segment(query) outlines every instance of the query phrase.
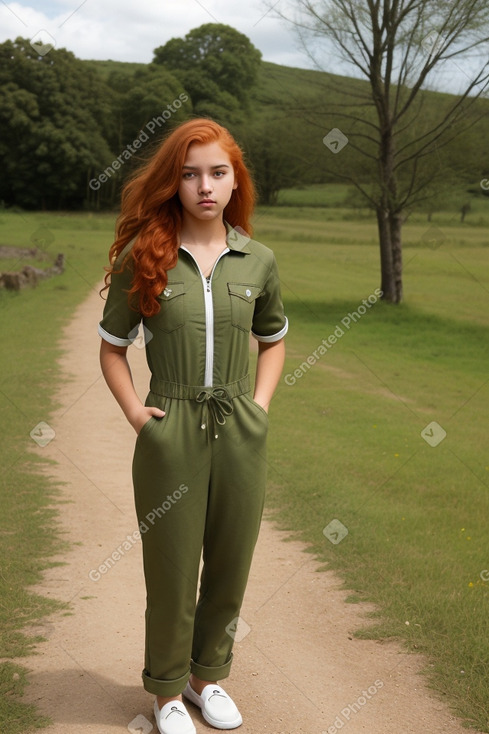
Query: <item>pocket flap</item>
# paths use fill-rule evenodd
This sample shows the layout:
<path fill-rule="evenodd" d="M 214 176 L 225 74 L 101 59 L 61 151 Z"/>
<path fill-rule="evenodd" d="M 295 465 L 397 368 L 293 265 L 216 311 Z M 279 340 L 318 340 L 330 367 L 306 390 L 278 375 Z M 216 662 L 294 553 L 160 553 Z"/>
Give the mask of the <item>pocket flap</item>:
<path fill-rule="evenodd" d="M 185 292 L 184 282 L 171 282 L 169 281 L 166 287 L 158 297 L 162 301 L 169 301 L 176 297 L 176 296 L 183 295 Z"/>
<path fill-rule="evenodd" d="M 228 291 L 230 295 L 237 296 L 250 303 L 257 299 L 262 292 L 262 289 L 259 287 L 254 285 L 237 283 L 228 283 Z"/>

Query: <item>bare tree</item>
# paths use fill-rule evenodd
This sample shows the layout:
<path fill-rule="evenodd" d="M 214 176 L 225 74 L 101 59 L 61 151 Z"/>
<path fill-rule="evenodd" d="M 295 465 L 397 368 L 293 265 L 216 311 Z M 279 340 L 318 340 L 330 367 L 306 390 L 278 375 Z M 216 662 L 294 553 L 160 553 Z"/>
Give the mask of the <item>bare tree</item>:
<path fill-rule="evenodd" d="M 343 86 L 342 93 L 351 94 L 351 103 L 331 105 L 328 113 L 342 121 L 343 129 L 333 130 L 325 141 L 334 153 L 348 143 L 369 160 L 373 181 L 368 182 L 355 171 L 344 170 L 335 172 L 356 187 L 376 211 L 380 245 L 381 287 L 385 301 L 399 303 L 402 299 L 402 226 L 407 208 L 425 197 L 427 188 L 432 186 L 437 166 L 427 164 L 427 157 L 440 150 L 469 129 L 482 113 L 473 114 L 478 99 L 489 88 L 489 2 L 485 0 L 283 0 L 280 5 L 270 5 L 279 16 L 294 25 L 305 50 L 320 69 L 325 67 L 318 60 L 318 53 L 339 54 L 342 60 L 354 67 L 355 76 L 368 80 L 368 85 L 353 85 L 349 93 Z M 425 114 L 425 90 L 440 68 L 446 73 L 451 68 L 456 78 L 463 80 L 456 95 L 449 98 L 433 113 Z M 466 69 L 460 69 L 456 61 L 464 57 Z M 331 77 L 330 85 L 333 92 L 339 81 Z M 343 136 L 343 131 L 352 128 L 351 134 Z"/>

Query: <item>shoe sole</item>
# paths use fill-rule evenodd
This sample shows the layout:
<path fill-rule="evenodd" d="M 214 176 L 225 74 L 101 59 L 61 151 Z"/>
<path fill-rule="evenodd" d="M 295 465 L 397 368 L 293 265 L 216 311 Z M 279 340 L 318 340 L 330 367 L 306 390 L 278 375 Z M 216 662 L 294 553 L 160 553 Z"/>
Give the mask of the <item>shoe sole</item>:
<path fill-rule="evenodd" d="M 227 722 L 225 723 L 214 720 L 203 710 L 201 709 L 202 716 L 206 721 L 208 723 L 215 728 L 222 730 L 234 729 L 238 727 L 242 724 L 242 718 L 240 714 L 239 719 L 237 719 L 232 722 Z"/>

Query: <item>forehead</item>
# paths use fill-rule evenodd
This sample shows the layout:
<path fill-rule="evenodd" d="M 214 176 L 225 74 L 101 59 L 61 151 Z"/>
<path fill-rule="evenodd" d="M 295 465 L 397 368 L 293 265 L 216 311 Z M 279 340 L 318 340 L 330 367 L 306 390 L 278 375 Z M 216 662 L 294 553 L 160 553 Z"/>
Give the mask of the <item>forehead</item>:
<path fill-rule="evenodd" d="M 215 165 L 226 164 L 230 165 L 230 159 L 228 155 L 218 142 L 213 142 L 205 144 L 194 143 L 189 146 L 185 160 L 185 164 L 196 166 L 201 165 Z"/>

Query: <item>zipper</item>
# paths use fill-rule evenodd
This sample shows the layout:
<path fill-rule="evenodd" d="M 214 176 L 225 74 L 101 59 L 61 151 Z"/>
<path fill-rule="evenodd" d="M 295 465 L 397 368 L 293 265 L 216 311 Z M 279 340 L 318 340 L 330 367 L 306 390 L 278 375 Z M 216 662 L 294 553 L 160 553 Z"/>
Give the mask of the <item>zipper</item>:
<path fill-rule="evenodd" d="M 179 246 L 190 255 L 196 266 L 201 277 L 204 293 L 205 322 L 206 344 L 204 386 L 209 387 L 213 386 L 214 348 L 214 313 L 212 293 L 212 278 L 216 267 L 219 261 L 224 255 L 230 251 L 227 247 L 219 256 L 213 266 L 210 276 L 207 279 L 203 274 L 198 263 L 195 259 L 190 251 L 184 246 Z"/>

